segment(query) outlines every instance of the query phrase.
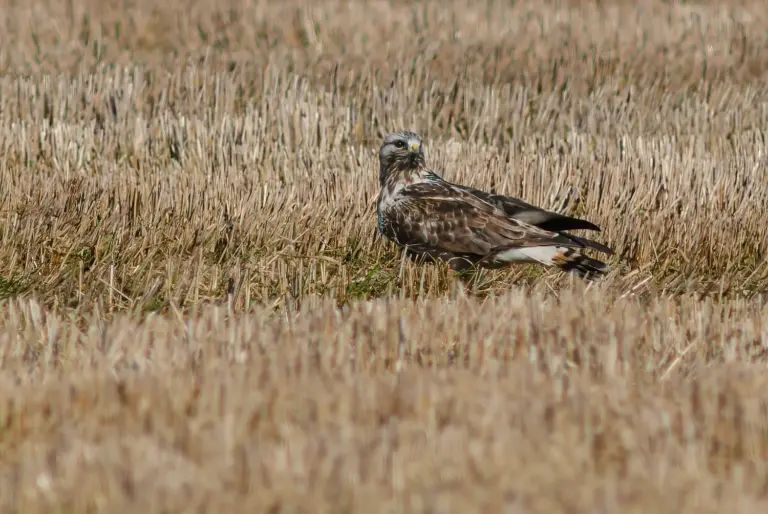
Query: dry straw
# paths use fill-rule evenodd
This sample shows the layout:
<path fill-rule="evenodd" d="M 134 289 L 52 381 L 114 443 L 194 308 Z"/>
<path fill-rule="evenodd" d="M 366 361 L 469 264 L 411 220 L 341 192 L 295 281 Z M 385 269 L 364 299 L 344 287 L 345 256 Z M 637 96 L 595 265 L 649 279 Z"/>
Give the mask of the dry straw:
<path fill-rule="evenodd" d="M 0 503 L 6 512 L 212 511 L 217 512 L 429 512 L 611 513 L 763 512 L 766 508 L 768 429 L 765 357 L 768 321 L 761 294 L 768 283 L 766 248 L 766 28 L 768 9 L 761 3 L 406 1 L 185 2 L 45 0 L 3 6 L 0 61 Z M 374 201 L 378 192 L 376 151 L 385 131 L 410 128 L 424 135 L 428 162 L 450 180 L 519 197 L 543 207 L 586 218 L 604 228 L 600 239 L 618 251 L 604 282 L 589 286 L 555 271 L 525 266 L 459 279 L 441 266 L 417 266 L 375 233 Z"/>

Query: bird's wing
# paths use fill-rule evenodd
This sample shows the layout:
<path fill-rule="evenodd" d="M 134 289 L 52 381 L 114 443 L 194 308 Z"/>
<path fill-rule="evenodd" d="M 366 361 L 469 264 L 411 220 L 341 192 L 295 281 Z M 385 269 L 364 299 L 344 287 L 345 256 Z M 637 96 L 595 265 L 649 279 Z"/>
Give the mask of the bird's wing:
<path fill-rule="evenodd" d="M 456 186 L 459 188 L 502 210 L 506 216 L 551 232 L 560 232 L 570 230 L 584 230 L 601 231 L 600 227 L 588 221 L 548 211 L 532 205 L 513 197 L 489 193 L 473 188 L 465 186 Z M 593 240 L 568 234 L 561 234 L 572 239 L 585 247 L 609 254 L 614 254 L 613 250 L 609 247 Z"/>
<path fill-rule="evenodd" d="M 468 192 L 447 183 L 418 183 L 404 187 L 399 193 L 399 199 L 384 214 L 398 242 L 420 250 L 457 254 L 485 256 L 501 248 L 553 245 L 579 248 L 584 245 L 564 235 L 551 232 L 507 216 L 502 210 Z"/>
<path fill-rule="evenodd" d="M 463 190 L 480 198 L 486 202 L 499 208 L 508 216 L 549 231 L 557 232 L 561 231 L 585 229 L 600 232 L 600 227 L 588 221 L 548 211 L 527 203 L 520 199 L 509 196 L 494 194 L 466 186 L 458 186 Z"/>

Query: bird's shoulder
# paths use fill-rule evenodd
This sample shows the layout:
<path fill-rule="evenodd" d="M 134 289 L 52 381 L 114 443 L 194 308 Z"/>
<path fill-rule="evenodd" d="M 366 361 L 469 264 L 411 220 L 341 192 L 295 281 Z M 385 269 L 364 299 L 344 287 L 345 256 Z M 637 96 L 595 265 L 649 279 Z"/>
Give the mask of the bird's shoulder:
<path fill-rule="evenodd" d="M 471 208 L 489 212 L 495 210 L 495 206 L 481 198 L 453 184 L 444 181 L 432 180 L 426 180 L 410 183 L 405 183 L 395 187 L 392 195 L 401 202 L 409 204 L 431 205 L 435 207 L 440 206 L 458 208 Z"/>

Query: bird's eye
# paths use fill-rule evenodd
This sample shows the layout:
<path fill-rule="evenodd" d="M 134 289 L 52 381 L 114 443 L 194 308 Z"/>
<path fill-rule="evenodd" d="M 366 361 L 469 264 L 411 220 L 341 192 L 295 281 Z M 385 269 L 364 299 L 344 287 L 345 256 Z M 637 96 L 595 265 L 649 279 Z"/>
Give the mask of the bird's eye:
<path fill-rule="evenodd" d="M 395 140 L 394 144 L 396 148 L 404 148 L 406 145 L 404 141 L 400 140 L 396 141 Z"/>

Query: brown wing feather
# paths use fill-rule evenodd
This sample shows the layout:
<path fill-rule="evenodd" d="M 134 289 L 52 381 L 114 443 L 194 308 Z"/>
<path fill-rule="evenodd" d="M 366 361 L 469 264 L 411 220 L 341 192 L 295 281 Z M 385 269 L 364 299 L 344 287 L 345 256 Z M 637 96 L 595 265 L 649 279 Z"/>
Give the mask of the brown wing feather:
<path fill-rule="evenodd" d="M 490 193 L 466 186 L 458 186 L 454 186 L 479 198 L 503 211 L 507 216 L 550 232 L 560 232 L 570 230 L 584 230 L 601 231 L 600 227 L 588 221 L 582 219 L 571 217 L 545 210 L 527 203 L 520 199 L 508 196 Z M 611 255 L 615 252 L 611 248 L 603 244 L 587 238 L 574 236 L 570 234 L 563 234 L 585 247 Z"/>
<path fill-rule="evenodd" d="M 484 257 L 500 247 L 516 247 L 550 245 L 554 244 L 567 247 L 582 247 L 579 243 L 565 236 L 544 230 L 509 217 L 500 209 L 468 193 L 447 184 L 433 183 L 420 183 L 408 186 L 400 191 L 401 199 L 384 213 L 388 220 L 390 229 L 398 242 L 415 250 L 442 256 L 448 254 Z"/>

